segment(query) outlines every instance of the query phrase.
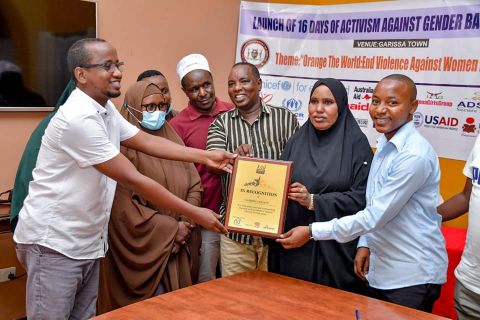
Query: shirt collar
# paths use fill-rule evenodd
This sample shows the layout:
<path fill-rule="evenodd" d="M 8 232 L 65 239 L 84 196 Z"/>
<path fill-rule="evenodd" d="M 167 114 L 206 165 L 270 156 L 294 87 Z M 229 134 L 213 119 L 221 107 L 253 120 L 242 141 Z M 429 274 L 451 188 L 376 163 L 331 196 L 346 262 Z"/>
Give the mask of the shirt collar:
<path fill-rule="evenodd" d="M 387 143 L 390 143 L 394 145 L 398 151 L 401 151 L 403 148 L 409 135 L 415 130 L 414 126 L 413 121 L 409 121 L 400 128 L 389 141 L 387 139 L 384 134 L 380 136 L 377 140 L 377 147 L 378 149 L 382 149 Z"/>
<path fill-rule="evenodd" d="M 268 116 L 271 112 L 271 107 L 265 103 L 262 99 L 260 99 L 261 103 L 260 113 L 258 117 L 259 119 L 262 115 L 263 114 L 267 114 Z M 238 108 L 235 107 L 232 112 L 231 116 L 232 118 L 239 117 L 240 115 Z"/>
<path fill-rule="evenodd" d="M 189 101 L 186 109 L 190 120 L 193 121 L 203 116 L 206 116 L 214 118 L 215 117 L 221 112 L 223 112 L 229 110 L 224 108 L 224 103 L 222 103 L 216 96 L 215 99 L 215 107 L 213 111 L 209 113 L 205 113 L 199 112 Z"/>
<path fill-rule="evenodd" d="M 90 106 L 95 112 L 99 114 L 103 117 L 108 116 L 111 111 L 113 104 L 109 99 L 106 104 L 105 107 L 102 106 L 88 95 L 79 88 L 78 87 L 71 93 L 77 95 L 82 99 L 89 102 L 88 106 Z"/>

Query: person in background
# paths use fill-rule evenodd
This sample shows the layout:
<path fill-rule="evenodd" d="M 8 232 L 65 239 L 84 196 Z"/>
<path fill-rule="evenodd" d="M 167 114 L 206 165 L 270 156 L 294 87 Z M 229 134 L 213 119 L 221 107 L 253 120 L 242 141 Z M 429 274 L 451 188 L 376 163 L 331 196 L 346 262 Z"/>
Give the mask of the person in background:
<path fill-rule="evenodd" d="M 164 138 L 148 135 L 126 121 L 119 113 L 110 99 L 120 96 L 123 62 L 119 61 L 116 49 L 103 39 L 87 38 L 75 42 L 68 51 L 67 62 L 77 87 L 52 118 L 45 131 L 27 196 L 20 212 L 14 235 L 17 257 L 27 272 L 26 297 L 27 317 L 51 319 L 77 318 L 84 319 L 94 316 L 98 289 L 99 261 L 108 250 L 107 240 L 109 216 L 117 181 L 158 206 L 187 216 L 207 228 L 224 233 L 226 229 L 218 220 L 218 216 L 209 209 L 197 207 L 175 196 L 158 183 L 139 173 L 128 159 L 120 153 L 120 145 L 143 152 L 156 157 L 174 160 L 204 163 L 218 169 L 231 171 L 234 155 L 224 152 L 208 152 L 181 146 Z"/>
<path fill-rule="evenodd" d="M 455 270 L 456 283 L 455 284 L 455 309 L 460 320 L 475 319 L 480 319 L 480 194 L 479 179 L 480 157 L 480 139 L 477 138 L 463 170 L 466 180 L 463 190 L 437 207 L 438 212 L 442 215 L 444 222 L 459 217 L 469 211 L 468 216 L 468 226 L 466 242 L 460 263 Z"/>
<path fill-rule="evenodd" d="M 25 86 L 21 69 L 15 64 L 6 60 L 0 60 L 0 107 L 30 106 L 38 107 L 47 105 L 43 97 L 39 94 L 30 90 Z"/>
<path fill-rule="evenodd" d="M 189 100 L 188 104 L 170 123 L 187 146 L 204 150 L 206 146 L 208 129 L 215 117 L 233 108 L 232 104 L 224 102 L 216 97 L 213 79 L 207 59 L 202 54 L 190 54 L 181 59 L 177 65 L 177 71 L 183 91 Z M 216 273 L 220 251 L 220 234 L 201 228 L 202 242 L 200 260 L 199 282 L 204 282 L 216 278 Z M 196 164 L 197 171 L 200 175 L 204 192 L 202 206 L 210 209 L 219 214 L 220 204 L 222 200 L 220 178 L 218 174 L 209 172 L 203 164 Z"/>
<path fill-rule="evenodd" d="M 102 313 L 167 292 L 191 285 L 198 272 L 199 249 L 201 240 L 199 236 L 192 237 L 192 233 L 198 233 L 192 220 L 157 206 L 126 187 L 118 185 L 115 193 L 109 225 L 109 250 L 101 263 L 98 305 L 98 313 Z M 140 173 L 156 181 L 176 196 L 196 206 L 201 204 L 202 189 L 199 176 L 193 164 L 156 158 L 136 150 L 122 147 L 121 152 L 135 167 Z M 161 107 L 166 99 L 158 86 L 147 81 L 138 81 L 127 90 L 121 114 L 126 120 L 146 133 L 168 139 L 178 144 L 184 144 L 167 122 L 159 120 L 154 127 L 144 123 L 150 117 L 162 112 Z"/>
<path fill-rule="evenodd" d="M 312 88 L 308 105 L 309 119 L 288 141 L 280 160 L 293 161 L 292 180 L 288 195 L 289 199 L 284 229 L 287 231 L 297 226 L 307 226 L 313 222 L 328 221 L 332 219 L 354 214 L 365 208 L 365 193 L 368 174 L 373 153 L 366 137 L 360 129 L 348 106 L 348 96 L 344 85 L 336 79 L 318 79 Z M 354 261 L 358 239 L 339 244 L 336 240 L 322 241 L 309 241 L 304 247 L 288 250 L 284 249 L 279 243 L 272 242 L 269 247 L 268 267 L 269 271 L 357 293 L 365 293 L 366 286 L 354 273 Z"/>
<path fill-rule="evenodd" d="M 28 189 L 29 183 L 33 180 L 32 173 L 35 167 L 37 160 L 42 138 L 46 128 L 54 115 L 58 111 L 59 107 L 65 103 L 72 91 L 76 88 L 74 80 L 71 78 L 67 84 L 56 104 L 53 111 L 41 121 L 32 133 L 28 141 L 22 156 L 18 167 L 12 192 L 12 198 L 10 210 L 10 227 L 12 232 L 14 232 L 18 221 L 18 215 L 23 206 L 23 203 L 28 193 Z"/>
<path fill-rule="evenodd" d="M 146 80 L 157 85 L 160 89 L 162 93 L 165 98 L 165 101 L 162 106 L 161 110 L 167 113 L 166 119 L 169 123 L 178 113 L 173 107 L 171 103 L 171 96 L 169 86 L 165 76 L 161 72 L 157 70 L 146 70 L 137 76 L 137 81 Z"/>
<path fill-rule="evenodd" d="M 233 66 L 228 77 L 228 93 L 236 108 L 217 116 L 209 129 L 207 144 L 207 150 L 225 150 L 243 156 L 251 156 L 259 158 L 278 160 L 288 140 L 298 128 L 298 121 L 294 114 L 285 108 L 272 106 L 265 104 L 260 97 L 262 82 L 258 69 L 253 64 L 240 62 Z M 221 236 L 221 264 L 222 276 L 227 276 L 254 269 L 267 270 L 268 245 L 264 243 L 261 237 L 240 234 L 231 232 L 226 236 Z M 222 175 L 222 187 L 223 201 L 220 208 L 220 212 L 224 220 L 228 196 L 230 175 Z"/>
<path fill-rule="evenodd" d="M 301 247 L 312 238 L 316 240 L 335 240 L 342 243 L 350 241 L 360 236 L 354 267 L 355 272 L 360 278 L 368 281 L 368 296 L 428 312 L 432 311 L 433 305 L 440 295 L 441 284 L 446 282 L 447 260 L 445 241 L 441 232 L 441 218 L 436 209 L 439 193 L 440 172 L 438 158 L 433 148 L 417 130 L 411 120 L 418 104 L 416 98 L 417 90 L 414 82 L 405 75 L 393 74 L 382 79 L 375 87 L 369 112 L 377 131 L 382 134 L 377 141 L 377 150 L 374 156 L 368 178 L 366 194 L 366 208 L 352 215 L 291 229 L 277 241 L 288 249 Z"/>

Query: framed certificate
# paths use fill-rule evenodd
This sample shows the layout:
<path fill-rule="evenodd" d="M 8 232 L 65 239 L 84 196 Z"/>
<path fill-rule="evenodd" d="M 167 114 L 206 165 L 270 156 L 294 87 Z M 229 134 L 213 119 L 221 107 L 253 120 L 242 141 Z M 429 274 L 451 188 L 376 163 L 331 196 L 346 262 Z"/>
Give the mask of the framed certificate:
<path fill-rule="evenodd" d="M 291 177 L 292 162 L 260 159 L 256 158 L 242 157 L 237 157 L 234 166 L 233 172 L 230 180 L 228 201 L 225 222 L 226 228 L 230 231 L 246 234 L 271 238 L 278 238 L 284 231 L 285 214 L 288 200 L 287 195 Z"/>

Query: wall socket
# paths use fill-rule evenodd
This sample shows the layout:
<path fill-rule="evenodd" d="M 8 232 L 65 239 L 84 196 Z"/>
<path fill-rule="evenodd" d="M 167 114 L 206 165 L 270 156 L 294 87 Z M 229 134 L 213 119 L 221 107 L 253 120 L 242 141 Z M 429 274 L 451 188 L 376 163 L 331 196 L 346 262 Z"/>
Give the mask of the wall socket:
<path fill-rule="evenodd" d="M 8 268 L 4 268 L 0 269 L 0 283 L 2 282 L 9 281 L 15 278 L 16 274 L 16 267 L 10 267 Z"/>

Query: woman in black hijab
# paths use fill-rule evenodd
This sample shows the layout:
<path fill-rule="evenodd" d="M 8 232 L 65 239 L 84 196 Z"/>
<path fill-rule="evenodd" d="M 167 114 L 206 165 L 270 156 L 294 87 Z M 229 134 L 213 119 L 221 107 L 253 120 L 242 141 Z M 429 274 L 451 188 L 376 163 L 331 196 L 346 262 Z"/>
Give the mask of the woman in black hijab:
<path fill-rule="evenodd" d="M 308 109 L 309 119 L 289 140 L 283 152 L 281 159 L 294 162 L 292 176 L 292 183 L 289 190 L 289 200 L 285 225 L 285 232 L 297 226 L 307 226 L 314 222 L 328 221 L 358 212 L 365 207 L 365 193 L 370 164 L 373 154 L 366 137 L 360 129 L 348 106 L 347 91 L 341 82 L 335 79 L 327 78 L 318 80 L 312 88 Z M 310 241 L 301 248 L 286 250 L 278 243 L 271 243 L 268 260 L 269 271 L 337 288 L 359 293 L 363 292 L 365 285 L 354 273 L 354 259 L 358 240 L 342 243 L 332 241 Z"/>

